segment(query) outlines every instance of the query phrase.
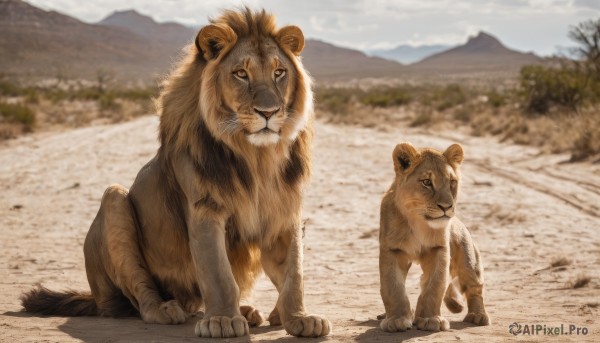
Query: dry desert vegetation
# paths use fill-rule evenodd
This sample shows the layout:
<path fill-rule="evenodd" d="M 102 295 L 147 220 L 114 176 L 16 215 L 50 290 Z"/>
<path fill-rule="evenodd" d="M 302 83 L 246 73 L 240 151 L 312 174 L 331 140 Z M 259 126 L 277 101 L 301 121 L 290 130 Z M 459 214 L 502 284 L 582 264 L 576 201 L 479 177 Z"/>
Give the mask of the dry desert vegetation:
<path fill-rule="evenodd" d="M 319 120 L 316 126 L 313 179 L 306 193 L 305 204 L 306 231 L 305 242 L 305 290 L 307 306 L 312 312 L 326 315 L 334 325 L 334 332 L 323 340 L 338 341 L 508 341 L 515 338 L 508 331 L 511 323 L 545 325 L 549 327 L 574 325 L 587 328 L 587 335 L 557 337 L 557 341 L 597 341 L 600 328 L 598 318 L 600 243 L 597 232 L 600 215 L 600 165 L 588 163 L 560 163 L 571 158 L 568 154 L 555 155 L 540 153 L 540 149 L 504 143 L 488 138 L 474 137 L 458 131 L 408 127 L 401 125 L 383 130 L 353 126 L 335 125 Z M 193 332 L 194 318 L 179 326 L 149 325 L 136 318 L 117 319 L 89 317 L 68 318 L 32 316 L 21 312 L 18 296 L 38 282 L 55 289 L 88 289 L 82 251 L 83 240 L 97 209 L 103 190 L 111 183 L 131 184 L 139 168 L 153 156 L 158 146 L 156 136 L 158 119 L 154 116 L 146 116 L 125 123 L 93 126 L 61 132 L 40 132 L 3 142 L 0 148 L 0 214 L 2 277 L 0 284 L 0 341 L 47 342 L 198 341 Z M 462 323 L 463 314 L 442 313 L 451 321 L 451 331 L 436 333 L 414 330 L 392 334 L 380 331 L 376 317 L 384 311 L 379 292 L 378 259 L 378 214 L 380 198 L 393 178 L 391 150 L 400 141 L 443 149 L 452 142 L 461 142 L 466 152 L 459 206 L 460 214 L 480 248 L 485 267 L 486 303 L 494 324 L 488 327 L 476 327 Z M 265 277 L 261 277 L 252 298 L 246 300 L 267 314 L 273 306 L 277 292 Z M 279 327 L 262 326 L 251 330 L 251 337 L 231 341 L 295 340 Z M 414 307 L 418 293 L 419 267 L 413 265 L 407 281 L 409 296 Z M 551 338 L 541 335 L 521 338 L 543 342 Z"/>
<path fill-rule="evenodd" d="M 307 41 L 306 65 L 319 82 L 316 88 L 317 116 L 312 179 L 305 196 L 305 292 L 307 309 L 326 316 L 334 325 L 332 334 L 316 341 L 349 342 L 414 342 L 599 341 L 600 257 L 600 71 L 598 43 L 577 60 L 554 59 L 549 61 L 527 54 L 516 54 L 485 34 L 466 42 L 487 48 L 475 61 L 463 53 L 445 54 L 446 60 L 405 66 L 390 62 L 377 63 L 362 53 L 317 41 Z M 110 69 L 88 70 L 95 58 L 113 63 L 116 73 L 128 70 L 149 75 L 150 67 L 165 67 L 170 58 L 162 56 L 188 41 L 191 33 L 180 26 L 184 39 L 174 46 L 163 43 L 174 41 L 151 30 L 152 40 L 111 25 L 149 19 L 134 11 L 116 13 L 101 25 L 83 23 L 56 12 L 45 12 L 19 0 L 0 1 L 0 6 L 20 15 L 0 17 L 11 53 L 21 49 L 41 52 L 27 55 L 27 62 L 2 54 L 0 76 L 0 342 L 164 342 L 203 341 L 193 335 L 196 318 L 175 326 L 145 324 L 140 318 L 43 317 L 22 313 L 19 296 L 39 282 L 52 289 L 88 290 L 83 257 L 83 240 L 99 206 L 104 189 L 113 182 L 129 186 L 140 169 L 157 151 L 157 117 L 153 115 L 151 97 L 157 94 L 156 83 L 117 83 Z M 462 323 L 464 314 L 452 314 L 443 307 L 442 314 L 450 320 L 451 331 L 434 333 L 416 330 L 393 334 L 380 331 L 377 316 L 384 312 L 379 290 L 378 259 L 379 204 L 394 175 L 390 152 L 401 141 L 443 150 L 452 143 L 461 143 L 466 153 L 457 214 L 468 227 L 480 250 L 485 270 L 485 302 L 493 325 L 481 328 Z M 274 306 L 277 291 L 262 275 L 251 298 L 245 300 L 267 315 Z M 248 338 L 218 340 L 228 342 L 263 341 L 297 341 L 281 328 L 265 325 L 252 329 Z M 95 37 L 107 42 L 83 49 L 87 54 L 65 74 L 60 64 L 50 68 L 50 61 L 63 61 L 78 54 L 64 49 L 74 42 L 96 42 Z M 506 56 L 534 64 L 511 71 L 484 69 L 492 57 Z M 52 81 L 13 79 L 17 61 L 37 73 L 44 69 Z M 407 291 L 414 307 L 419 291 L 420 268 L 414 265 L 408 276 Z M 349 70 L 359 70 L 367 77 L 390 76 L 394 79 L 333 80 Z M 431 76 L 455 71 L 456 60 L 479 66 L 440 79 Z M 543 328 L 573 330 L 574 335 L 546 336 Z M 35 29 L 25 30 L 4 21 L 26 19 L 22 24 L 38 23 Z M 83 64 L 91 82 L 80 82 L 77 73 Z M 583 34 L 600 28 L 594 23 L 577 26 Z M 129 49 L 157 56 L 127 54 Z M 31 39 L 41 32 L 48 35 L 45 39 Z M 538 334 L 524 334 L 533 325 Z M 508 331 L 520 327 L 518 337 Z M 488 78 L 501 75 L 502 80 Z"/>

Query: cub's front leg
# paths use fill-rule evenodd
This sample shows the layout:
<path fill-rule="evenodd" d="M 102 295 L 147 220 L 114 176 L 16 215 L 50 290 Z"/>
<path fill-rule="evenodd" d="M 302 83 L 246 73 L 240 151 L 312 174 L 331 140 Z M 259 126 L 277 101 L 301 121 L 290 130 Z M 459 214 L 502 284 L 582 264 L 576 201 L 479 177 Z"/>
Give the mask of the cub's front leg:
<path fill-rule="evenodd" d="M 328 320 L 318 315 L 310 315 L 305 312 L 303 298 L 303 276 L 302 263 L 303 259 L 302 244 L 302 233 L 299 225 L 295 225 L 291 230 L 283 233 L 274 243 L 263 246 L 261 250 L 261 261 L 265 272 L 278 290 L 279 294 L 276 306 L 269 318 L 271 325 L 282 324 L 287 332 L 292 335 L 302 337 L 318 337 L 328 335 L 331 330 L 331 325 Z"/>
<path fill-rule="evenodd" d="M 450 255 L 448 246 L 432 248 L 428 251 L 420 256 L 420 262 L 423 272 L 421 279 L 421 293 L 418 299 L 415 315 L 414 325 L 419 329 L 430 331 L 444 331 L 449 329 L 449 322 L 441 316 L 441 305 L 449 279 L 449 271 Z"/>
<path fill-rule="evenodd" d="M 412 327 L 413 317 L 405 288 L 405 281 L 411 262 L 407 254 L 402 251 L 381 246 L 379 259 L 380 279 L 381 288 L 380 290 L 386 313 L 384 318 L 380 324 L 381 329 L 388 332 L 404 331 Z"/>
<path fill-rule="evenodd" d="M 239 307 L 240 292 L 233 275 L 226 251 L 225 228 L 225 221 L 215 216 L 209 216 L 206 212 L 197 220 L 192 219 L 188 228 L 190 250 L 197 273 L 202 296 L 205 304 L 205 313 L 203 318 L 198 321 L 195 330 L 196 335 L 203 337 L 223 338 L 244 336 L 249 334 L 249 328 L 247 320 L 240 312 Z"/>

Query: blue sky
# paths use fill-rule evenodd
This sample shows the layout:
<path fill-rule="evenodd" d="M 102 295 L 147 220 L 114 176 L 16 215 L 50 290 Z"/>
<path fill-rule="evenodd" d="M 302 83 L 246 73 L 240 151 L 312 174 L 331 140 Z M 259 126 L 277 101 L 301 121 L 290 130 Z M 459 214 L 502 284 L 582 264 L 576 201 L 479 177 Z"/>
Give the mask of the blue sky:
<path fill-rule="evenodd" d="M 313 0 L 199 0 L 31 0 L 27 1 L 41 8 L 55 10 L 75 17 L 86 22 L 97 22 L 114 11 L 134 8 L 141 13 L 152 16 L 156 21 L 175 21 L 189 25 L 201 26 L 207 22 L 207 17 L 218 15 L 220 9 L 244 5 L 254 8 L 264 8 L 277 15 L 279 25 L 295 24 L 301 27 L 308 38 L 316 38 L 339 45 L 359 49 L 389 48 L 402 44 L 418 45 L 431 44 L 463 44 L 468 37 L 482 30 L 493 34 L 510 47 L 523 51 L 533 51 L 541 55 L 549 55 L 557 52 L 559 48 L 572 45 L 567 36 L 569 27 L 587 19 L 600 18 L 600 0 Z"/>

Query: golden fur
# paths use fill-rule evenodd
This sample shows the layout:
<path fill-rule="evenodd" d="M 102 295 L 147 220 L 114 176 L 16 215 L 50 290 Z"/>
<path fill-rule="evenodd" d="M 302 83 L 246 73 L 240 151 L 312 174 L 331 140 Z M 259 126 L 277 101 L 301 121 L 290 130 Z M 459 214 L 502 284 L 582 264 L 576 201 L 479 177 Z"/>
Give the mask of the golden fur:
<path fill-rule="evenodd" d="M 99 212 L 88 233 L 84 247 L 87 274 L 92 294 L 53 292 L 41 287 L 23 295 L 23 306 L 28 311 L 67 315 L 123 315 L 138 312 L 144 321 L 151 323 L 180 324 L 204 305 L 205 314 L 196 325 L 195 334 L 204 337 L 231 337 L 248 335 L 248 325 L 258 325 L 264 320 L 260 312 L 249 306 L 239 306 L 240 299 L 251 290 L 262 268 L 277 287 L 279 298 L 269 318 L 272 325 L 282 324 L 291 335 L 314 337 L 329 334 L 331 323 L 319 316 L 306 314 L 303 303 L 301 206 L 303 189 L 310 175 L 313 104 L 310 80 L 298 57 L 304 45 L 303 33 L 295 25 L 277 29 L 273 16 L 264 12 L 254 12 L 246 8 L 240 11 L 227 11 L 200 30 L 194 44 L 165 83 L 157 103 L 160 116 L 160 147 L 156 157 L 140 170 L 130 190 L 118 185 L 110 186 L 104 194 Z"/>
<path fill-rule="evenodd" d="M 467 229 L 454 214 L 460 176 L 459 167 L 463 160 L 463 151 L 460 145 L 454 143 L 444 153 L 431 149 L 416 150 L 410 143 L 401 143 L 394 149 L 393 158 L 396 175 L 394 181 L 382 200 L 380 223 L 380 256 L 379 260 L 381 293 L 386 312 L 379 326 L 386 332 L 404 331 L 414 326 L 419 329 L 432 331 L 449 330 L 449 323 L 440 313 L 442 298 L 451 311 L 457 313 L 462 311 L 460 296 L 450 279 L 455 277 L 467 300 L 468 312 L 463 321 L 479 325 L 489 325 L 490 321 L 483 304 L 483 268 L 478 251 Z M 414 313 L 412 312 L 405 288 L 406 275 L 413 261 L 422 266 L 421 291 Z"/>

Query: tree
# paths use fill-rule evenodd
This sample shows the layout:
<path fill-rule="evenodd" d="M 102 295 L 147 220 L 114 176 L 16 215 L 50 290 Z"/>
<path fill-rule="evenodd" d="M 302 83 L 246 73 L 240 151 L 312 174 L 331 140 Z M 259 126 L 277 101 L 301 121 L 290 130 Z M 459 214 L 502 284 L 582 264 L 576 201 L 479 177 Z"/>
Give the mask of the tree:
<path fill-rule="evenodd" d="M 580 45 L 571 49 L 574 55 L 579 58 L 592 77 L 596 78 L 596 80 L 600 80 L 600 18 L 595 20 L 591 19 L 580 23 L 576 26 L 572 27 L 568 35 L 572 40 Z"/>
<path fill-rule="evenodd" d="M 110 69 L 104 68 L 100 67 L 102 68 L 98 68 L 96 73 L 98 90 L 101 94 L 105 92 L 108 85 L 110 82 L 114 81 L 115 75 L 114 71 Z"/>

